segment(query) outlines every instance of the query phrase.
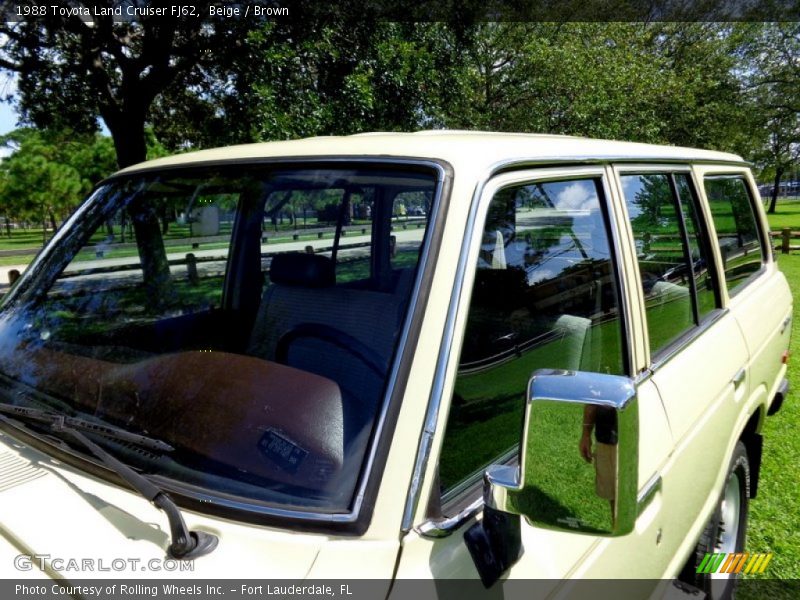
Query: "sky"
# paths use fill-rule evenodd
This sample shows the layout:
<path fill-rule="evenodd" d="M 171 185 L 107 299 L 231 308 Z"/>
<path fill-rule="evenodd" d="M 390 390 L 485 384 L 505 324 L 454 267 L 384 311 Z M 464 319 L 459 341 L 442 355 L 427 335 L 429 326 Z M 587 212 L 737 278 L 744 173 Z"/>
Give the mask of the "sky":
<path fill-rule="evenodd" d="M 13 106 L 4 102 L 0 102 L 0 136 L 1 136 L 17 128 L 17 121 L 19 116 Z M 5 97 L 16 92 L 16 75 L 12 75 L 7 73 L 0 73 L 0 97 Z M 11 150 L 4 148 L 0 148 L 0 158 L 8 155 Z M 109 135 L 108 130 L 102 122 L 100 124 L 101 132 L 105 135 Z"/>
<path fill-rule="evenodd" d="M 12 106 L 6 103 L 0 103 L 0 136 L 16 128 L 16 123 L 18 116 Z M 0 96 L 5 96 L 15 92 L 16 88 L 16 78 L 5 74 L 0 74 Z M 6 156 L 10 151 L 7 149 L 0 148 L 0 157 Z"/>
<path fill-rule="evenodd" d="M 0 103 L 0 136 L 16 128 L 17 115 L 11 106 L 5 103 Z"/>

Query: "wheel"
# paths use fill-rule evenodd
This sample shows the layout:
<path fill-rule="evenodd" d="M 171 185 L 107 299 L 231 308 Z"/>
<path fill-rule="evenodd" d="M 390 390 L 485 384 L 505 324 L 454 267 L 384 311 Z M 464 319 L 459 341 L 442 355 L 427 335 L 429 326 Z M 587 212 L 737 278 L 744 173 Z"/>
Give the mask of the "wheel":
<path fill-rule="evenodd" d="M 740 441 L 736 446 L 729 467 L 725 485 L 719 501 L 697 545 L 694 556 L 687 566 L 688 575 L 694 579 L 693 584 L 707 593 L 708 600 L 725 600 L 733 598 L 735 589 L 739 575 L 719 572 L 703 574 L 695 572 L 707 554 L 726 554 L 743 552 L 746 538 L 750 472 L 747 454 L 744 444 Z"/>

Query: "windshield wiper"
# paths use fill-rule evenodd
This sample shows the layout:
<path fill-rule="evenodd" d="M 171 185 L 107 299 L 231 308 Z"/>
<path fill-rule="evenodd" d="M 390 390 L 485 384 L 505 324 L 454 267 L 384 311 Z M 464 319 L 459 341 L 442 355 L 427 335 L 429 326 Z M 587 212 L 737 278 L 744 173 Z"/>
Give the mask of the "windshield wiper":
<path fill-rule="evenodd" d="M 64 416 L 54 412 L 28 407 L 24 407 L 0 402 L 0 412 L 30 421 L 35 421 L 51 425 L 56 419 L 63 419 L 65 425 L 77 430 L 100 435 L 117 441 L 128 442 L 145 448 L 163 452 L 172 452 L 175 448 L 163 441 L 130 432 L 124 429 L 103 423 L 99 423 L 75 417 Z"/>
<path fill-rule="evenodd" d="M 133 489 L 166 514 L 169 522 L 171 538 L 168 554 L 175 559 L 193 559 L 211 552 L 218 546 L 218 539 L 215 535 L 200 531 L 189 531 L 177 506 L 168 494 L 148 479 L 108 453 L 85 435 L 75 426 L 70 423 L 76 419 L 81 426 L 88 422 L 58 414 L 4 404 L 0 404 L 0 410 L 16 416 L 50 424 L 51 430 L 56 433 L 66 434 L 100 460 L 104 465 L 117 474 Z M 132 436 L 169 446 L 160 441 L 130 434 Z M 0 420 L 11 421 L 8 417 L 0 414 Z M 97 432 L 92 426 L 88 431 Z M 19 411 L 9 409 L 24 409 Z"/>

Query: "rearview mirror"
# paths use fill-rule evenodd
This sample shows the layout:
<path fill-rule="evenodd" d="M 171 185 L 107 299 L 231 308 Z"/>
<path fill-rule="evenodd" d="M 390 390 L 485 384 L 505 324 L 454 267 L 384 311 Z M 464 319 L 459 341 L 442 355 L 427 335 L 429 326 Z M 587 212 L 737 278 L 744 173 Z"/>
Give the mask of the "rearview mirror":
<path fill-rule="evenodd" d="M 634 384 L 630 378 L 605 374 L 557 370 L 540 370 L 535 372 L 529 383 L 518 467 L 493 466 L 485 473 L 484 500 L 486 507 L 505 513 L 524 516 L 532 525 L 554 529 L 608 536 L 625 535 L 633 530 L 637 508 L 638 437 L 638 413 Z"/>

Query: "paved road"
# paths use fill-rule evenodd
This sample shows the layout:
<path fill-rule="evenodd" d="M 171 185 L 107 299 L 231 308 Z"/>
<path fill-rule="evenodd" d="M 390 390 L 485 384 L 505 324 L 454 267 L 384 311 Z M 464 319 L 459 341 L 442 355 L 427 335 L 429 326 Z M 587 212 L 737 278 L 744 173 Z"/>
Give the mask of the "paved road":
<path fill-rule="evenodd" d="M 297 251 L 303 251 L 307 246 L 311 246 L 316 250 L 332 247 L 332 239 L 297 241 L 262 244 L 261 249 L 262 253 L 271 253 Z M 72 263 L 66 270 L 69 271 L 129 265 L 138 265 L 139 261 L 137 256 L 116 258 L 96 259 Z M 424 230 L 420 229 L 394 230 L 398 246 L 413 243 L 419 243 L 423 238 Z M 206 250 L 198 249 L 191 252 L 198 258 L 227 257 L 227 249 L 219 248 Z M 0 287 L 8 283 L 8 273 L 13 269 L 23 272 L 27 265 L 18 265 L 0 266 Z M 343 246 L 367 243 L 371 240 L 369 235 L 350 235 L 340 240 Z M 183 260 L 187 253 L 168 253 L 168 260 Z M 185 266 L 173 266 L 171 270 L 176 273 L 185 273 Z M 356 252 L 356 250 L 342 250 L 341 255 Z M 205 263 L 199 263 L 198 268 L 203 273 Z"/>
<path fill-rule="evenodd" d="M 8 275 L 9 271 L 13 270 L 17 270 L 21 272 L 25 269 L 27 265 L 23 264 L 24 265 L 12 265 L 4 266 L 0 265 L 0 286 L 7 285 L 9 282 Z"/>

